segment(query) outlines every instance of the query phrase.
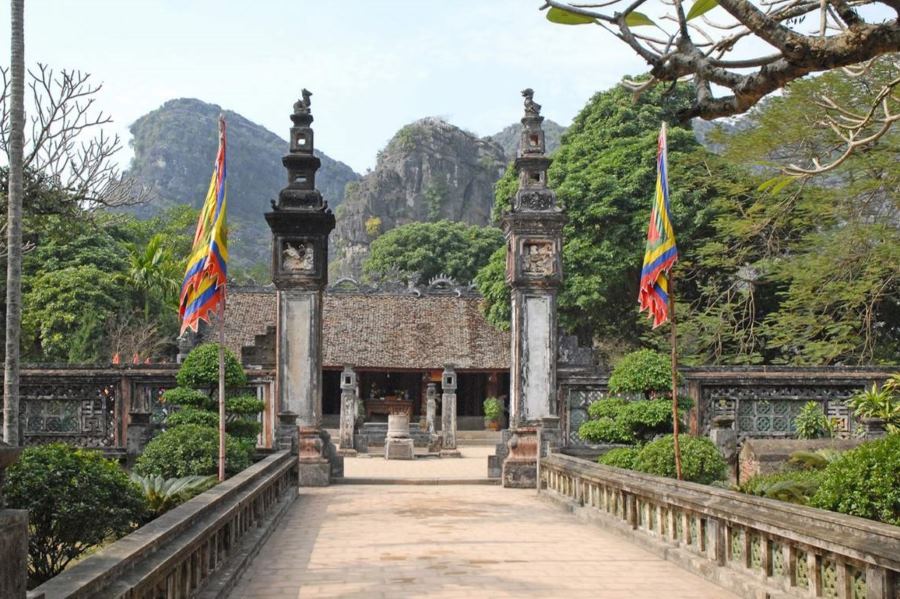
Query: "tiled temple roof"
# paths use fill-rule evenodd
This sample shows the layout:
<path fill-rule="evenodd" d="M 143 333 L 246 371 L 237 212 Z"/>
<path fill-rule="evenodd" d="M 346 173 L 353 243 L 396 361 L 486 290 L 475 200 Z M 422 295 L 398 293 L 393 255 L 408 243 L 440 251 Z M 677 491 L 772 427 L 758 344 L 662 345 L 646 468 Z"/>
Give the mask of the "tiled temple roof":
<path fill-rule="evenodd" d="M 506 370 L 510 365 L 510 338 L 508 332 L 498 330 L 486 321 L 479 307 L 480 298 L 472 294 L 438 293 L 415 294 L 399 292 L 340 292 L 326 292 L 324 306 L 324 345 L 323 366 L 336 368 L 348 363 L 361 368 L 404 369 L 438 369 L 449 363 L 460 369 Z M 226 318 L 226 345 L 240 357 L 242 347 L 254 345 L 255 336 L 264 334 L 276 321 L 276 297 L 273 288 L 229 288 Z"/>

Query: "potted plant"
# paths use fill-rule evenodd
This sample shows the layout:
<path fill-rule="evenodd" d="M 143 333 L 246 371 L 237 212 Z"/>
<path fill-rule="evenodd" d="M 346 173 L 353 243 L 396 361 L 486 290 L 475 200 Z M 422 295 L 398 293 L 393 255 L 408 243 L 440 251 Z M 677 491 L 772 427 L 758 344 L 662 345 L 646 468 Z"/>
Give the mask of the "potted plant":
<path fill-rule="evenodd" d="M 500 421 L 503 411 L 503 405 L 501 401 L 495 397 L 489 397 L 483 402 L 485 425 L 487 429 L 496 431 L 500 429 Z"/>
<path fill-rule="evenodd" d="M 894 374 L 883 387 L 879 388 L 875 383 L 852 397 L 849 403 L 855 414 L 865 426 L 868 436 L 876 437 L 883 436 L 885 432 L 893 434 L 900 430 L 900 401 L 895 394 L 900 382 L 900 376 Z"/>

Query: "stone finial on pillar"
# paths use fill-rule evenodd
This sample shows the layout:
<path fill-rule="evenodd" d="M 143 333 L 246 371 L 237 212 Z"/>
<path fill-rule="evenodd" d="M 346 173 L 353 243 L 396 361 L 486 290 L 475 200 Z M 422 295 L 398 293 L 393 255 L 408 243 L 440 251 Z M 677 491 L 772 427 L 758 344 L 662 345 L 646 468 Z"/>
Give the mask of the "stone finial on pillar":
<path fill-rule="evenodd" d="M 515 164 L 518 175 L 518 190 L 512 201 L 512 209 L 503 216 L 502 225 L 507 244 L 507 266 L 506 279 L 511 288 L 511 351 L 510 428 L 507 447 L 498 448 L 498 456 L 489 462 L 489 471 L 496 471 L 499 456 L 509 453 L 504 462 L 502 478 L 504 486 L 534 486 L 538 447 L 536 440 L 537 429 L 553 423 L 558 415 L 556 401 L 556 359 L 558 351 L 557 326 L 557 293 L 562 281 L 562 231 L 567 219 L 557 204 L 556 194 L 547 186 L 547 173 L 551 160 L 545 154 L 545 144 L 539 105 L 533 100 L 534 92 L 530 88 L 522 91 L 524 102 L 521 137 Z"/>
<path fill-rule="evenodd" d="M 27 586 L 28 538 L 28 510 L 5 509 L 3 490 L 6 469 L 18 459 L 21 449 L 9 446 L 0 441 L 0 537 L 3 541 L 0 545 L 0 597 L 12 599 L 25 599 Z"/>
<path fill-rule="evenodd" d="M 357 452 L 354 445 L 354 437 L 357 414 L 357 379 L 356 374 L 351 365 L 345 365 L 341 375 L 340 431 L 339 442 L 339 453 L 344 456 L 355 456 Z"/>
<path fill-rule="evenodd" d="M 301 486 L 326 484 L 343 472 L 343 462 L 321 425 L 322 409 L 322 358 L 323 294 L 327 281 L 328 236 L 335 226 L 335 218 L 315 185 L 315 175 L 322 162 L 314 153 L 310 91 L 304 89 L 300 100 L 295 103 L 291 120 L 289 153 L 281 159 L 287 171 L 287 186 L 280 191 L 277 201 L 272 201 L 273 210 L 264 215 L 273 235 L 272 274 L 278 297 L 277 350 L 278 361 L 276 367 L 279 413 L 295 413 L 298 424 L 299 479 Z"/>
<path fill-rule="evenodd" d="M 441 404 L 442 430 L 441 457 L 462 457 L 457 448 L 456 434 L 457 430 L 457 398 L 456 394 L 457 384 L 457 375 L 452 365 L 447 364 L 444 369 L 442 375 L 442 395 Z"/>

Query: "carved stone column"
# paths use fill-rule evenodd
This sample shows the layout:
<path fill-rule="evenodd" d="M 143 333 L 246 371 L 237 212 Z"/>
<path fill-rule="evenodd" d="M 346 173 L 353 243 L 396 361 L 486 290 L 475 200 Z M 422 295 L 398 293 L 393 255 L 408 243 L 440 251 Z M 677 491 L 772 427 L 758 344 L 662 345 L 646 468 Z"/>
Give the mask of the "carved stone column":
<path fill-rule="evenodd" d="M 456 394 L 457 384 L 457 376 L 452 365 L 446 365 L 442 375 L 442 397 L 441 402 L 442 430 L 441 457 L 462 457 L 457 448 L 456 434 L 457 430 L 457 398 Z"/>
<path fill-rule="evenodd" d="M 435 434 L 435 424 L 437 397 L 436 383 L 428 383 L 426 393 L 426 432 L 430 434 Z"/>
<path fill-rule="evenodd" d="M 340 433 L 339 443 L 340 447 L 339 454 L 345 456 L 355 456 L 357 452 L 354 445 L 354 436 L 357 413 L 357 403 L 356 399 L 357 389 L 357 381 L 356 374 L 351 365 L 345 365 L 341 375 Z"/>
<path fill-rule="evenodd" d="M 503 485 L 514 487 L 533 487 L 538 449 L 536 438 L 538 428 L 548 425 L 548 438 L 558 438 L 556 395 L 557 322 L 557 291 L 562 282 L 562 230 L 567 219 L 557 204 L 555 193 L 547 187 L 547 170 L 551 161 L 545 154 L 544 133 L 541 126 L 540 106 L 534 102 L 532 89 L 522 91 L 525 101 L 525 114 L 521 120 L 523 127 L 515 165 L 518 173 L 519 187 L 509 212 L 504 215 L 502 224 L 507 244 L 507 281 L 512 288 L 510 434 L 508 445 L 510 451 L 503 464 Z"/>
<path fill-rule="evenodd" d="M 28 545 L 28 510 L 20 510 L 4 509 L 5 505 L 3 494 L 4 474 L 6 469 L 16 461 L 21 450 L 7 445 L 0 441 L 0 540 L 0 597 L 12 599 L 26 599 Z"/>
<path fill-rule="evenodd" d="M 321 425 L 322 407 L 321 390 L 323 292 L 327 282 L 327 262 L 328 236 L 335 226 L 335 219 L 315 185 L 315 174 L 321 162 L 314 154 L 310 93 L 303 89 L 303 98 L 294 104 L 290 134 L 290 151 L 282 160 L 288 172 L 288 185 L 281 191 L 272 211 L 265 215 L 273 236 L 272 273 L 278 296 L 276 363 L 279 412 L 296 414 L 298 423 L 299 479 L 301 486 L 323 486 L 343 472 L 343 462 Z"/>

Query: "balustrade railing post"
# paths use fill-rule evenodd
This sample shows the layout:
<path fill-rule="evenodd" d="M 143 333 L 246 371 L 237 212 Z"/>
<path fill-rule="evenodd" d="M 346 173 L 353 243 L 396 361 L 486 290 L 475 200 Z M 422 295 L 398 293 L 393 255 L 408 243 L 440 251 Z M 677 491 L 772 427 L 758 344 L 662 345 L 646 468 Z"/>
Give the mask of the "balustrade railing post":
<path fill-rule="evenodd" d="M 708 557 L 720 566 L 724 566 L 726 562 L 726 548 L 725 527 L 723 522 L 715 518 L 709 518 L 707 521 L 707 549 Z"/>
<path fill-rule="evenodd" d="M 822 580 L 820 564 L 822 558 L 811 551 L 807 551 L 807 573 L 809 584 L 808 588 L 810 597 L 818 597 L 822 596 Z"/>
<path fill-rule="evenodd" d="M 625 503 L 625 513 L 626 519 L 632 529 L 637 529 L 636 497 L 632 494 L 623 492 Z"/>
<path fill-rule="evenodd" d="M 890 581 L 888 571 L 883 568 L 868 566 L 866 570 L 865 578 L 866 582 L 866 599 L 890 599 L 889 594 L 890 590 Z"/>

